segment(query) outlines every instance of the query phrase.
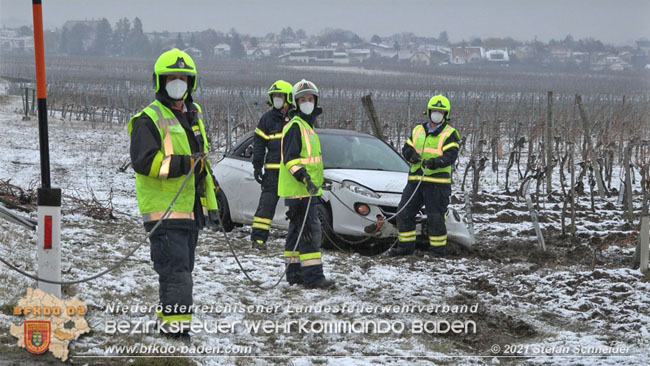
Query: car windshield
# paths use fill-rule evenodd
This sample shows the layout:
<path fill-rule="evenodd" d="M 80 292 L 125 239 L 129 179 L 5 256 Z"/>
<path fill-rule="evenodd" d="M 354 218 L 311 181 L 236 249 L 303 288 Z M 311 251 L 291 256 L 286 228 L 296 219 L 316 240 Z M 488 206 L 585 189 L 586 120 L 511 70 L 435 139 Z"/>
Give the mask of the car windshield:
<path fill-rule="evenodd" d="M 390 147 L 379 139 L 369 136 L 349 135 L 329 134 L 321 133 L 319 136 L 321 143 L 324 167 L 326 169 L 348 169 L 377 170 L 401 172 L 408 172 L 409 168 L 406 162 Z"/>

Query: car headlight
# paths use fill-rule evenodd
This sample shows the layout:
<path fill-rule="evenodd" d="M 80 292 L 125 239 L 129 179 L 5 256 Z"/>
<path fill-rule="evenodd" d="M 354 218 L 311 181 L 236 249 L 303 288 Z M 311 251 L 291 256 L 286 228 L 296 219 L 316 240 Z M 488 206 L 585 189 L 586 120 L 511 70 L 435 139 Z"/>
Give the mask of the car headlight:
<path fill-rule="evenodd" d="M 345 180 L 342 182 L 342 186 L 357 194 L 368 197 L 373 198 L 380 198 L 381 196 L 375 192 L 370 189 L 359 184 L 353 181 Z"/>

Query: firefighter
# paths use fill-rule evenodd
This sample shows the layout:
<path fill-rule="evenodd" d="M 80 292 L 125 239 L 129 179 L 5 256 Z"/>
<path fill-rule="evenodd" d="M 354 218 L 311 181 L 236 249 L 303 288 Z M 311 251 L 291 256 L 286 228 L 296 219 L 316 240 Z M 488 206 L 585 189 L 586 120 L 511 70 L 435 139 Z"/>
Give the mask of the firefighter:
<path fill-rule="evenodd" d="M 155 101 L 131 118 L 128 128 L 130 139 L 130 155 L 133 168 L 136 173 L 137 198 L 145 229 L 149 232 L 161 218 L 179 191 L 187 175 L 191 174 L 189 181 L 173 206 L 169 215 L 150 236 L 150 251 L 154 269 L 158 273 L 160 310 L 157 314 L 159 331 L 165 334 L 189 339 L 188 326 L 192 319 L 192 273 L 199 230 L 208 224 L 217 224 L 216 181 L 211 173 L 211 166 L 206 158 L 209 148 L 200 105 L 193 103 L 192 94 L 197 88 L 197 70 L 194 62 L 188 54 L 175 48 L 162 54 L 154 64 L 153 83 Z"/>
<path fill-rule="evenodd" d="M 318 106 L 319 92 L 315 84 L 304 79 L 294 85 L 292 90 L 293 104 L 292 119 L 283 127 L 281 145 L 281 164 L 279 174 L 278 195 L 285 198 L 285 202 L 288 207 L 287 217 L 291 220 L 285 246 L 285 259 L 288 265 L 286 276 L 290 285 L 302 284 L 307 288 L 328 288 L 334 286 L 334 281 L 324 277 L 320 245 L 322 232 L 317 210 L 320 200 L 324 178 L 320 140 L 313 128 L 316 117 L 322 113 L 322 109 Z M 298 235 L 304 220 L 307 220 L 300 239 Z M 298 248 L 293 252 L 297 240 Z"/>
<path fill-rule="evenodd" d="M 458 131 L 448 124 L 450 116 L 450 101 L 442 95 L 436 95 L 429 100 L 426 114 L 430 120 L 416 126 L 402 149 L 403 156 L 411 165 L 408 181 L 401 198 L 399 209 L 406 205 L 405 209 L 397 218 L 399 244 L 388 252 L 390 256 L 408 255 L 414 253 L 416 238 L 416 223 L 415 218 L 424 203 L 426 210 L 430 257 L 444 257 L 446 253 L 447 233 L 445 222 L 445 218 L 451 194 L 451 166 L 456 161 L 461 137 Z M 422 181 L 417 192 L 415 190 L 420 180 Z M 405 205 L 412 195 L 411 201 Z"/>
<path fill-rule="evenodd" d="M 278 200 L 278 179 L 280 166 L 282 129 L 288 120 L 287 115 L 291 102 L 292 85 L 283 80 L 278 80 L 268 89 L 269 103 L 273 108 L 262 116 L 255 131 L 253 150 L 253 159 L 254 177 L 257 182 L 261 184 L 262 191 L 259 200 L 258 208 L 255 213 L 252 233 L 251 235 L 252 247 L 261 250 L 266 250 L 266 243 Z"/>

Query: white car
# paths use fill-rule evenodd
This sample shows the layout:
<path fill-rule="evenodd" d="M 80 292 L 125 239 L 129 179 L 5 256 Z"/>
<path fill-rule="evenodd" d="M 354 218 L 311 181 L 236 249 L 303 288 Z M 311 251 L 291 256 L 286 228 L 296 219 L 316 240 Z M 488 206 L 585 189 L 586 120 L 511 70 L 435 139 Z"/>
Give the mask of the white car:
<path fill-rule="evenodd" d="M 320 139 L 323 157 L 325 182 L 319 215 L 323 226 L 329 237 L 337 241 L 343 238 L 348 241 L 358 241 L 368 236 L 368 230 L 376 240 L 389 239 L 396 240 L 398 233 L 395 218 L 384 221 L 395 213 L 408 177 L 409 166 L 402 157 L 387 144 L 373 136 L 355 131 L 334 129 L 316 129 Z M 221 189 L 218 199 L 223 216 L 225 229 L 229 231 L 236 225 L 252 225 L 262 187 L 254 180 L 252 162 L 253 133 L 247 133 L 236 145 L 215 167 L 214 172 Z M 447 217 L 448 239 L 470 248 L 473 240 L 457 212 L 450 208 Z M 280 197 L 273 220 L 272 227 L 287 230 L 289 223 L 285 215 L 287 208 Z M 417 218 L 417 229 L 420 234 L 427 217 L 421 211 Z M 376 231 L 373 225 L 379 220 L 383 222 Z M 328 244 L 323 234 L 324 246 Z"/>

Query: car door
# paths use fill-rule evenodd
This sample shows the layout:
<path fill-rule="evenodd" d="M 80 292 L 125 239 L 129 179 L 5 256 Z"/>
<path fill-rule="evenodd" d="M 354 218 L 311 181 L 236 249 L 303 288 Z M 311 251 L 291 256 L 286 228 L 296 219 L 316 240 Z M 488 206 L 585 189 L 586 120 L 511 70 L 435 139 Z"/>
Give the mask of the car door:
<path fill-rule="evenodd" d="M 228 179 L 229 183 L 227 187 L 223 187 L 228 201 L 231 217 L 233 221 L 240 223 L 248 224 L 253 222 L 253 217 L 256 210 L 261 190 L 261 186 L 254 179 L 252 163 L 252 150 L 253 139 L 252 136 L 237 147 L 226 163 L 224 159 L 222 170 L 223 169 L 222 175 L 227 175 L 236 179 Z"/>

